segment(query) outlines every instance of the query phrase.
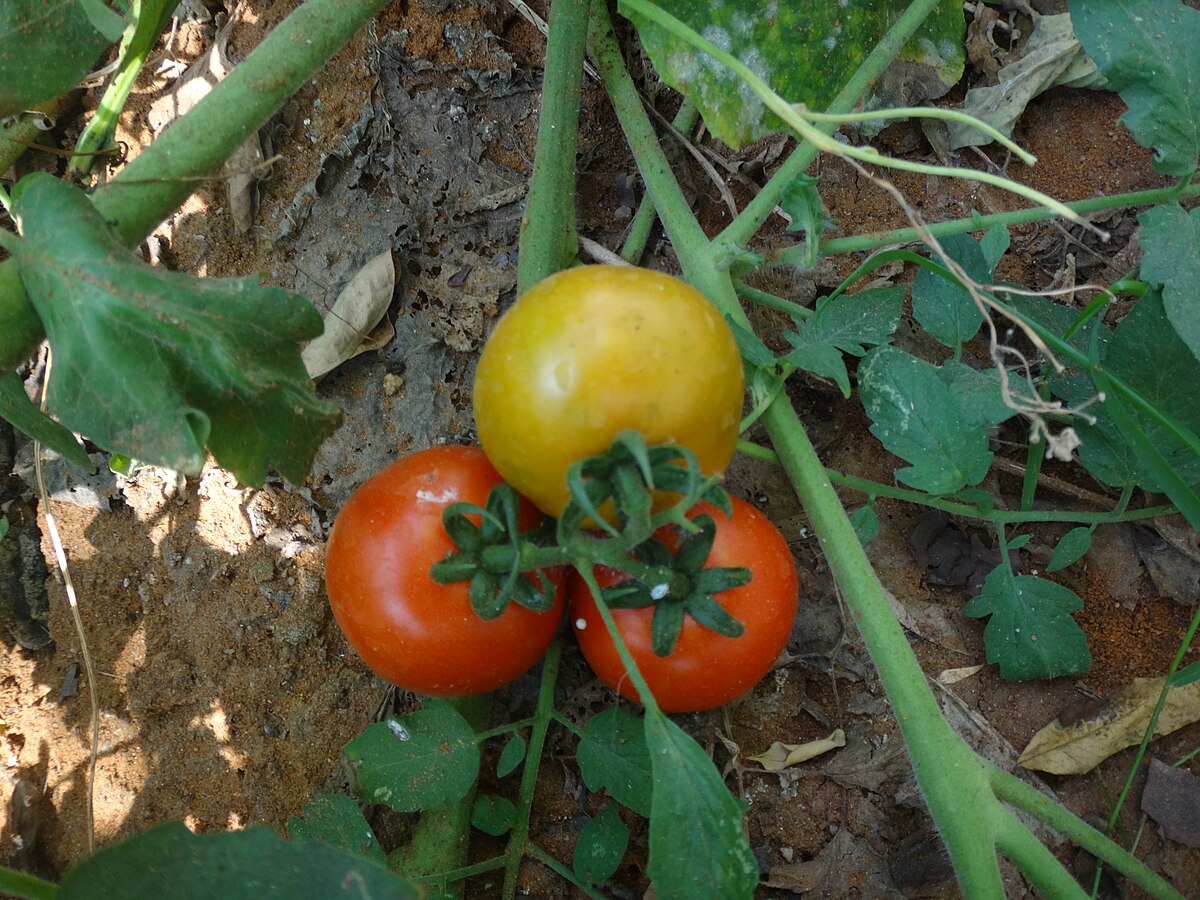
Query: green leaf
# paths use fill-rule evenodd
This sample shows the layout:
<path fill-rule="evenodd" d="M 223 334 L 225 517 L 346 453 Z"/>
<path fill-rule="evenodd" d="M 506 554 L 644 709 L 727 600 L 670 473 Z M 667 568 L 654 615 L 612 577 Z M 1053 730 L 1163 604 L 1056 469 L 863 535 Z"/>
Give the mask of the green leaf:
<path fill-rule="evenodd" d="M 1200 296 L 1197 292 L 1200 281 L 1200 208 L 1193 209 L 1190 214 L 1175 204 L 1165 204 L 1151 208 L 1137 218 L 1142 227 L 1140 238 L 1143 255 L 1140 271 L 1145 281 L 1162 284 L 1162 299 L 1167 317 L 1179 337 L 1195 356 L 1200 358 Z"/>
<path fill-rule="evenodd" d="M 1182 687 L 1200 680 L 1200 661 L 1190 664 L 1176 671 L 1170 680 L 1170 687 L 1174 688 L 1178 687 Z"/>
<path fill-rule="evenodd" d="M 497 765 L 497 777 L 503 778 L 515 771 L 524 759 L 527 751 L 527 745 L 525 739 L 519 734 L 514 734 L 511 739 L 507 741 L 500 755 Z"/>
<path fill-rule="evenodd" d="M 818 261 L 819 245 L 819 237 L 822 231 L 832 228 L 832 224 L 818 190 L 818 180 L 806 175 L 801 175 L 786 186 L 779 199 L 779 208 L 791 219 L 785 229 L 790 232 L 804 232 L 806 252 L 803 267 L 807 269 L 813 268 Z"/>
<path fill-rule="evenodd" d="M 1008 548 L 1011 550 L 1018 550 L 1025 546 L 1032 539 L 1032 534 L 1028 533 L 1014 537 L 1008 541 Z"/>
<path fill-rule="evenodd" d="M 726 321 L 734 335 L 740 353 L 747 362 L 758 368 L 773 367 L 776 362 L 774 354 L 754 333 L 726 315 Z"/>
<path fill-rule="evenodd" d="M 1086 526 L 1079 526 L 1070 530 L 1059 540 L 1054 549 L 1045 570 L 1048 573 L 1056 572 L 1073 564 L 1083 557 L 1090 550 L 1093 528 Z"/>
<path fill-rule="evenodd" d="M 47 406 L 64 425 L 80 432 L 107 449 L 192 474 L 203 466 L 206 445 L 220 464 L 248 485 L 260 485 L 272 465 L 293 482 L 302 482 L 319 445 L 340 421 L 340 410 L 317 397 L 299 356 L 300 343 L 322 332 L 320 316 L 305 299 L 279 288 L 259 285 L 256 278 L 196 278 L 141 263 L 121 244 L 81 190 L 40 172 L 22 179 L 13 195 L 24 240 L 3 240 L 14 254 L 28 294 L 44 324 L 56 358 Z"/>
<path fill-rule="evenodd" d="M 590 791 L 595 792 L 605 789 L 620 803 L 647 817 L 651 814 L 652 781 L 650 760 L 641 719 L 615 706 L 592 716 L 585 725 L 576 755 L 584 783 Z"/>
<path fill-rule="evenodd" d="M 896 477 L 909 486 L 935 494 L 947 494 L 981 481 L 992 461 L 986 428 L 969 422 L 956 397 L 941 379 L 935 367 L 894 347 L 880 347 L 868 354 L 858 371 L 860 396 L 872 424 L 870 430 L 888 450 L 911 464 L 909 468 L 897 470 Z"/>
<path fill-rule="evenodd" d="M 472 825 L 487 834 L 494 836 L 503 835 L 511 829 L 516 820 L 516 806 L 505 797 L 487 794 L 481 794 L 476 797 L 472 810 L 471 819 Z"/>
<path fill-rule="evenodd" d="M 387 866 L 387 858 L 358 805 L 351 797 L 340 795 L 322 795 L 305 804 L 299 817 L 290 817 L 287 826 L 289 839 L 295 843 L 320 843 L 341 849 L 346 852 L 383 866 Z"/>
<path fill-rule="evenodd" d="M 959 283 L 949 281 L 923 266 L 915 277 L 912 290 L 912 302 L 913 316 L 924 329 L 945 346 L 955 348 L 975 337 L 985 319 L 967 289 Z M 949 235 L 939 242 L 947 255 L 961 266 L 967 275 L 977 283 L 986 285 L 992 281 L 992 270 L 980 244 L 967 234 Z"/>
<path fill-rule="evenodd" d="M 1138 143 L 1154 150 L 1153 167 L 1165 174 L 1183 176 L 1195 171 L 1200 154 L 1200 83 L 1200 12 L 1174 0 L 1070 0 L 1069 7 L 1077 37 L 1107 80 L 1109 89 L 1117 91 L 1129 109 L 1120 118 Z"/>
<path fill-rule="evenodd" d="M 989 428 L 1007 420 L 1017 413 L 1006 404 L 1000 386 L 1000 374 L 997 369 L 977 370 L 956 360 L 950 360 L 936 370 L 941 380 L 955 397 L 968 425 Z M 1017 372 L 1007 373 L 1009 390 L 1015 396 L 1029 402 L 1034 399 L 1032 386 Z"/>
<path fill-rule="evenodd" d="M 8 533 L 10 526 L 9 520 L 2 514 L 0 514 L 0 540 L 2 540 Z"/>
<path fill-rule="evenodd" d="M 61 882 L 56 896 L 61 900 L 111 900 L 115 898 L 170 898 L 174 900 L 210 900 L 215 897 L 231 900 L 293 900 L 298 897 L 356 900 L 367 896 L 380 900 L 417 900 L 423 893 L 384 867 L 323 843 L 285 843 L 267 826 L 255 826 L 238 831 L 194 835 L 180 822 L 169 822 L 151 828 L 117 844 L 104 847 L 69 870 Z"/>
<path fill-rule="evenodd" d="M 344 754 L 349 762 L 358 796 L 370 803 L 383 803 L 399 811 L 410 812 L 442 806 L 462 799 L 476 781 L 481 763 L 478 740 L 466 719 L 447 701 L 428 697 L 422 709 L 403 717 L 390 717 L 384 722 L 373 723 L 344 747 Z"/>
<path fill-rule="evenodd" d="M 58 453 L 81 470 L 89 472 L 95 468 L 84 449 L 72 432 L 40 411 L 25 392 L 20 379 L 14 371 L 0 377 L 0 416 L 22 431 L 48 448 Z"/>
<path fill-rule="evenodd" d="M 615 873 L 623 858 L 629 842 L 629 830 L 621 820 L 616 803 L 608 803 L 600 813 L 590 819 L 583 827 L 576 842 L 573 859 L 573 871 L 586 883 L 595 885 L 604 883 Z"/>
<path fill-rule="evenodd" d="M 874 508 L 872 499 L 871 503 L 856 510 L 849 517 L 852 526 L 861 544 L 865 546 L 878 535 L 880 528 L 880 521 Z"/>
<path fill-rule="evenodd" d="M 656 5 L 691 27 L 714 45 L 737 58 L 789 102 L 822 111 L 908 5 L 908 0 L 840 0 L 836 3 L 813 3 L 806 0 L 776 0 L 767 15 L 760 0 L 727 0 L 721 3 L 696 3 L 691 0 L 658 0 Z M 684 39 L 635 12 L 629 4 L 621 3 L 618 9 L 633 21 L 660 77 L 697 105 L 712 134 L 733 148 L 779 131 L 783 125 L 733 72 L 717 60 L 692 48 Z M 900 59 L 929 79 L 950 88 L 962 76 L 964 24 L 960 5 L 944 0 L 900 53 Z"/>
<path fill-rule="evenodd" d="M 101 54 L 112 41 L 93 26 L 79 0 L 5 0 L 0 5 L 0 118 L 14 115 L 65 93 L 75 87 L 98 62 Z"/>
<path fill-rule="evenodd" d="M 784 333 L 794 348 L 785 358 L 796 367 L 835 380 L 845 397 L 850 397 L 850 384 L 842 352 L 860 357 L 866 354 L 866 345 L 887 345 L 899 322 L 907 289 L 904 285 L 862 291 L 853 295 L 841 294 L 819 305 L 811 318 L 796 322 L 797 331 Z"/>
<path fill-rule="evenodd" d="M 980 242 L 980 247 L 989 273 L 994 273 L 996 267 L 1001 259 L 1008 250 L 1011 243 L 1011 236 L 1007 227 L 1000 225 L 996 225 L 985 233 Z"/>
<path fill-rule="evenodd" d="M 741 900 L 752 896 L 759 877 L 758 864 L 746 840 L 742 824 L 744 805 L 730 793 L 711 759 L 693 739 L 658 710 L 646 711 L 645 735 L 651 761 L 655 789 L 651 803 L 649 875 L 653 882 L 657 900 L 690 900 L 699 896 L 716 900 Z"/>
<path fill-rule="evenodd" d="M 1002 678 L 1013 681 L 1047 679 L 1086 672 L 1091 665 L 1086 636 L 1070 614 L 1083 606 L 1079 597 L 1067 588 L 1037 576 L 1015 575 L 1005 562 L 989 573 L 981 592 L 963 608 L 964 615 L 977 618 L 991 616 L 984 633 L 987 663 L 999 663 Z"/>

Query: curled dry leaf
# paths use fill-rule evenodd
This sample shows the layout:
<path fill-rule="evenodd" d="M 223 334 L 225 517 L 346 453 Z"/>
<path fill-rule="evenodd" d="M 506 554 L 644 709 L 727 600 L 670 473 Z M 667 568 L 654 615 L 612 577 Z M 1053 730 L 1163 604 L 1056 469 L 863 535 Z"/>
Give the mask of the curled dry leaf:
<path fill-rule="evenodd" d="M 1099 707 L 1067 725 L 1058 720 L 1039 730 L 1017 760 L 1024 768 L 1056 774 L 1085 774 L 1109 756 L 1141 741 L 1165 681 L 1160 679 L 1138 679 L 1109 696 Z M 1200 681 L 1170 689 L 1156 725 L 1155 736 L 1169 734 L 1200 719 Z"/>
<path fill-rule="evenodd" d="M 395 267 L 391 252 L 386 251 L 369 260 L 342 290 L 333 304 L 324 314 L 324 333 L 305 347 L 300 355 L 311 378 L 317 379 L 359 353 L 384 346 L 395 332 L 384 317 L 392 298 L 395 284 Z"/>
<path fill-rule="evenodd" d="M 972 666 L 945 669 L 936 676 L 936 680 L 943 685 L 951 685 L 977 674 L 985 668 L 983 665 L 974 665 Z"/>
<path fill-rule="evenodd" d="M 843 729 L 836 729 L 828 738 L 812 741 L 797 745 L 775 741 L 769 749 L 762 754 L 747 758 L 758 763 L 767 771 L 779 771 L 809 760 L 835 749 L 846 746 L 846 738 Z"/>

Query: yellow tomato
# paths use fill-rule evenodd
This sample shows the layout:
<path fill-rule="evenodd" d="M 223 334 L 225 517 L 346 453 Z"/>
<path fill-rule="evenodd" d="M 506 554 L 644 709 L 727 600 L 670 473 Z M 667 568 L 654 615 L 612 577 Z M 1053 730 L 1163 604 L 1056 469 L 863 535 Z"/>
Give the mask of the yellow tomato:
<path fill-rule="evenodd" d="M 565 270 L 536 284 L 504 315 L 481 353 L 474 384 L 474 412 L 482 448 L 503 478 L 550 516 L 558 516 L 568 501 L 566 471 L 577 459 L 603 452 L 623 429 L 638 430 L 648 444 L 677 443 L 695 453 L 705 474 L 722 472 L 733 456 L 742 409 L 744 376 L 734 335 L 716 308 L 701 294 L 680 279 L 647 269 L 598 265 Z"/>

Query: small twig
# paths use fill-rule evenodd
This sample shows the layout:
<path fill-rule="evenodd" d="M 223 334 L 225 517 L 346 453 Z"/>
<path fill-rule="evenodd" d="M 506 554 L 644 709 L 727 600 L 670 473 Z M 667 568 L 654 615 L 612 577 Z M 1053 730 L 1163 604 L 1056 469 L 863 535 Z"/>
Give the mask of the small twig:
<path fill-rule="evenodd" d="M 593 259 L 602 264 L 626 267 L 632 265 L 617 253 L 594 240 L 583 236 L 578 237 L 580 249 Z"/>

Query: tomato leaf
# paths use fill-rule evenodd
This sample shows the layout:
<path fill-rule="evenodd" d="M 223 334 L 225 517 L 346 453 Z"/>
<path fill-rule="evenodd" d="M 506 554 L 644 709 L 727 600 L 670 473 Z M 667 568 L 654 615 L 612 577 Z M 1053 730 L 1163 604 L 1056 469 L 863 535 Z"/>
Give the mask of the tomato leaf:
<path fill-rule="evenodd" d="M 1182 176 L 1194 171 L 1200 158 L 1200 94 L 1195 87 L 1200 81 L 1200 12 L 1181 2 L 1162 2 L 1155 0 L 1070 0 L 1069 6 L 1077 37 L 1107 80 L 1109 88 L 1118 92 L 1128 108 L 1120 119 L 1139 144 L 1154 150 L 1153 167 L 1164 174 Z"/>
<path fill-rule="evenodd" d="M 852 526 L 861 544 L 865 546 L 877 536 L 880 530 L 880 521 L 874 508 L 872 499 L 868 504 L 854 511 L 849 517 Z"/>
<path fill-rule="evenodd" d="M 415 900 L 424 893 L 384 867 L 323 843 L 286 843 L 268 826 L 254 826 L 238 831 L 198 835 L 190 832 L 181 822 L 167 822 L 146 830 L 122 842 L 104 847 L 67 871 L 55 895 L 61 900 L 108 900 L 115 897 L 169 897 L 173 900 L 207 900 L 214 897 L 265 900 L 290 900 L 297 897 L 352 898 L 367 896 L 381 900 Z"/>
<path fill-rule="evenodd" d="M 519 734 L 514 734 L 505 744 L 501 752 L 497 765 L 497 777 L 503 778 L 512 773 L 524 761 L 527 750 L 527 741 Z"/>
<path fill-rule="evenodd" d="M 793 349 L 784 358 L 796 367 L 833 380 L 839 385 L 845 398 L 850 396 L 849 378 L 842 354 L 864 357 L 867 347 L 888 344 L 899 323 L 907 288 L 903 285 L 862 291 L 853 295 L 841 294 L 819 305 L 813 316 L 805 320 L 796 320 L 796 332 L 784 332 Z"/>
<path fill-rule="evenodd" d="M 769 15 L 758 0 L 730 0 L 721 4 L 696 3 L 689 0 L 658 0 L 656 5 L 690 26 L 719 48 L 742 60 L 788 102 L 805 104 L 809 109 L 823 110 L 908 4 L 907 0 L 841 0 L 837 3 L 812 3 L 805 0 L 779 0 L 771 5 Z M 779 131 L 783 125 L 729 68 L 693 47 L 682 38 L 622 3 L 618 9 L 633 21 L 660 77 L 696 104 L 712 134 L 733 148 Z M 934 85 L 928 92 L 938 96 L 961 78 L 965 53 L 963 45 L 964 21 L 957 3 L 942 2 L 899 54 L 913 80 Z"/>
<path fill-rule="evenodd" d="M 576 755 L 584 783 L 591 792 L 607 790 L 615 800 L 645 817 L 651 815 L 651 797 L 653 789 L 650 759 L 642 719 L 614 706 L 592 716 L 585 725 Z"/>
<path fill-rule="evenodd" d="M 575 845 L 572 869 L 587 884 L 600 884 L 606 881 L 615 873 L 623 858 L 629 842 L 629 830 L 620 818 L 617 803 L 608 803 L 601 812 L 589 819 L 581 830 Z"/>
<path fill-rule="evenodd" d="M 1087 672 L 1091 665 L 1086 636 L 1070 614 L 1084 605 L 1078 596 L 1067 588 L 1037 576 L 1015 575 L 1007 563 L 1001 563 L 988 576 L 981 592 L 964 607 L 963 614 L 975 618 L 990 617 L 984 633 L 987 662 L 999 663 L 1002 678 L 1013 681 L 1051 678 Z"/>
<path fill-rule="evenodd" d="M 184 472 L 197 473 L 205 461 L 205 447 L 245 484 L 260 485 L 272 466 L 297 484 L 305 478 L 318 446 L 341 419 L 337 407 L 318 398 L 299 358 L 300 343 L 321 333 L 320 315 L 306 300 L 281 288 L 259 285 L 256 278 L 197 278 L 141 263 L 123 246 L 81 190 L 48 175 L 36 173 L 21 180 L 13 195 L 23 239 L 0 239 L 15 256 L 25 288 L 46 329 L 56 359 L 48 393 L 48 407 L 63 424 L 113 451 Z"/>
<path fill-rule="evenodd" d="M 978 370 L 955 360 L 949 360 L 935 371 L 956 398 L 964 418 L 970 426 L 989 428 L 1007 420 L 1015 415 L 1015 410 L 1006 403 L 1000 387 L 1000 374 L 997 369 Z M 1010 394 L 1029 403 L 1034 400 L 1034 388 L 1018 371 L 1005 373 Z"/>
<path fill-rule="evenodd" d="M 503 835 L 511 829 L 516 820 L 516 807 L 510 800 L 501 796 L 486 794 L 481 794 L 475 798 L 471 816 L 472 825 L 487 834 L 494 836 Z"/>
<path fill-rule="evenodd" d="M 1190 214 L 1175 204 L 1163 204 L 1152 208 L 1137 218 L 1142 227 L 1140 238 L 1143 255 L 1140 272 L 1145 281 L 1162 284 L 1162 300 L 1167 317 L 1179 337 L 1195 356 L 1200 358 L 1200 310 L 1197 303 L 1196 290 L 1200 282 L 1200 209 L 1193 209 Z"/>
<path fill-rule="evenodd" d="M 62 456 L 84 472 L 91 472 L 95 467 L 83 447 L 71 431 L 41 412 L 26 394 L 19 377 L 14 371 L 0 377 L 0 416 L 28 435 Z"/>
<path fill-rule="evenodd" d="M 913 316 L 924 329 L 945 346 L 955 348 L 975 337 L 985 319 L 967 289 L 960 283 L 949 281 L 926 267 L 921 267 L 914 280 L 912 298 Z M 941 238 L 940 244 L 945 254 L 961 266 L 967 275 L 977 283 L 985 285 L 992 281 L 992 271 L 981 244 L 968 235 L 960 234 Z"/>
<path fill-rule="evenodd" d="M 319 843 L 338 848 L 346 852 L 386 867 L 387 857 L 357 803 L 351 798 L 343 794 L 333 795 L 322 795 L 305 804 L 300 815 L 289 818 L 287 826 L 289 840 L 295 843 Z"/>
<path fill-rule="evenodd" d="M 988 428 L 970 422 L 956 395 L 945 383 L 934 366 L 893 347 L 880 347 L 870 352 L 859 368 L 860 397 L 872 424 L 869 429 L 889 450 L 912 465 L 896 471 L 897 478 L 910 486 L 934 494 L 947 494 L 977 483 L 984 477 L 993 457 L 988 447 Z"/>
<path fill-rule="evenodd" d="M 697 742 L 658 710 L 648 710 L 644 722 L 646 744 L 649 751 L 654 785 L 650 816 L 650 853 L 648 869 L 658 900 L 704 898 L 739 900 L 753 895 L 760 869 L 743 832 L 742 817 L 745 806 L 728 791 L 712 761 Z"/>
<path fill-rule="evenodd" d="M 730 316 L 726 316 L 726 321 L 733 334 L 741 355 L 749 364 L 757 368 L 774 368 L 776 361 L 773 353 L 760 338 L 751 331 L 734 320 Z"/>
<path fill-rule="evenodd" d="M 343 751 L 349 763 L 358 796 L 368 802 L 385 804 L 399 811 L 409 812 L 438 807 L 461 799 L 476 781 L 480 765 L 480 752 L 477 737 L 466 720 L 448 701 L 428 697 L 423 708 L 403 717 L 394 717 L 368 726 L 363 733 L 348 743 Z"/>
<path fill-rule="evenodd" d="M 1093 527 L 1079 526 L 1068 531 L 1057 543 L 1052 553 L 1051 558 L 1045 569 L 1047 573 L 1058 571 L 1071 565 L 1086 555 L 1091 545 Z"/>
<path fill-rule="evenodd" d="M 1001 259 L 1008 250 L 1011 244 L 1011 236 L 1007 226 L 997 225 L 986 231 L 980 242 L 980 247 L 989 273 L 994 273 L 996 267 Z"/>

